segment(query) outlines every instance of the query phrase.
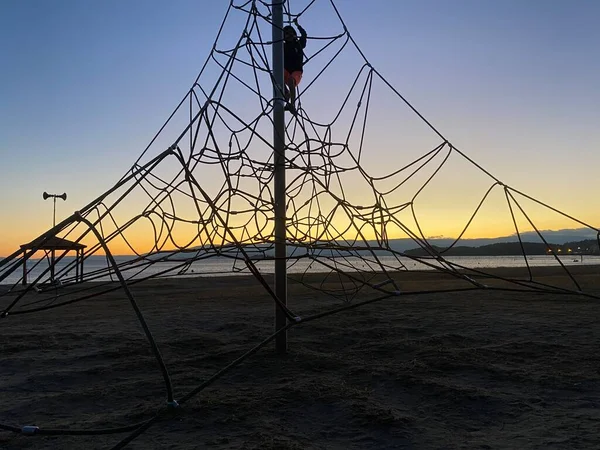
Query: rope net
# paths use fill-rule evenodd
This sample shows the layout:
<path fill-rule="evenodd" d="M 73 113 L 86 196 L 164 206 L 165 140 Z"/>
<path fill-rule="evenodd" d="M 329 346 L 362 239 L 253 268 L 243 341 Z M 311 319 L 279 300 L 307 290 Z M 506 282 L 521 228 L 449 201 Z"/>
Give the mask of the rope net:
<path fill-rule="evenodd" d="M 294 1 L 294 12 L 283 2 L 288 24 L 296 17 L 308 32 L 304 78 L 297 96 L 297 115 L 286 114 L 287 241 L 289 278 L 341 301 L 341 306 L 301 319 L 272 292 L 268 276 L 273 270 L 275 245 L 273 211 L 273 80 L 271 64 L 271 2 L 255 1 L 231 1 L 211 51 L 195 82 L 130 169 L 105 193 L 33 241 L 31 246 L 0 261 L 0 311 L 4 319 L 69 305 L 116 290 L 125 292 L 150 344 L 166 385 L 167 408 L 177 407 L 168 371 L 150 330 L 128 286 L 154 278 L 250 274 L 255 277 L 285 312 L 292 326 L 353 307 L 407 293 L 396 275 L 412 271 L 437 270 L 464 281 L 463 289 L 496 289 L 479 281 L 500 278 L 480 268 L 467 267 L 448 255 L 466 237 L 502 221 L 511 225 L 526 277 L 501 279 L 513 290 L 586 294 L 567 266 L 536 224 L 536 217 L 558 216 L 597 239 L 599 230 L 503 183 L 452 144 L 371 65 L 352 38 L 333 1 L 320 1 L 318 15 L 329 14 L 329 20 L 312 21 L 317 1 Z M 562 268 L 571 282 L 571 287 L 543 284 L 534 277 L 527 238 L 533 236 L 549 250 L 545 259 Z M 114 448 L 125 446 L 161 417 L 163 405 L 154 416 L 142 422 L 104 430 L 57 430 L 0 424 L 3 430 L 33 434 L 82 434 L 131 433 Z M 80 272 L 77 260 L 64 250 L 50 251 L 46 247 L 56 236 L 85 246 L 81 258 L 89 268 Z M 273 334 L 178 401 L 184 403 L 274 338 Z M 443 248 L 432 244 L 431 232 L 441 220 L 455 229 L 458 237 Z M 447 217 L 444 208 L 431 215 L 432 204 L 464 212 Z M 396 243 L 408 237 L 415 251 L 407 252 Z M 457 187 L 463 179 L 473 180 L 468 192 Z M 114 257 L 111 249 L 117 249 L 131 257 Z M 327 23 L 323 31 L 309 24 Z"/>

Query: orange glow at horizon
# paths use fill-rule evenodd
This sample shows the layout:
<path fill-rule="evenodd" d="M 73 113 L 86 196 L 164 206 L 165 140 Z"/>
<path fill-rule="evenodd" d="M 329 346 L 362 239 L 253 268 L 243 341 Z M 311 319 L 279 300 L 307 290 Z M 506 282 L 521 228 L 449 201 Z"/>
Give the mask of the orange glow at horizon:
<path fill-rule="evenodd" d="M 126 255 L 143 254 L 157 250 L 154 231 L 141 225 L 131 227 L 121 236 L 116 237 L 108 242 L 108 247 L 113 255 Z M 163 251 L 174 251 L 177 247 L 182 248 L 200 247 L 212 241 L 217 247 L 224 242 L 232 242 L 232 237 L 225 237 L 224 229 L 214 231 L 209 241 L 205 232 L 199 236 L 197 230 L 188 229 L 173 230 L 170 238 L 165 234 L 159 235 L 158 248 Z M 515 229 L 509 216 L 501 219 L 496 215 L 490 215 L 485 218 L 476 218 L 462 236 L 462 239 L 491 238 L 510 236 L 515 234 Z M 422 227 L 422 231 L 425 238 L 447 238 L 456 239 L 463 230 L 465 223 L 463 218 L 452 220 L 446 216 L 443 221 L 435 220 L 436 212 L 432 211 L 422 215 L 423 222 L 435 224 Z M 558 217 L 549 218 L 537 217 L 534 221 L 538 231 L 583 228 L 580 224 L 574 222 L 568 218 Z M 7 256 L 18 250 L 21 244 L 32 241 L 35 236 L 30 239 L 23 239 L 19 242 L 9 242 L 3 241 L 0 245 L 0 255 Z M 97 239 L 90 233 L 80 242 L 87 246 L 86 252 L 95 247 L 95 254 L 104 255 L 103 249 L 99 247 Z M 410 237 L 395 226 L 388 226 L 386 238 L 391 240 Z M 375 230 L 369 226 L 361 229 L 362 236 L 367 240 L 376 240 Z M 349 241 L 360 238 L 354 226 L 346 231 L 342 237 Z M 518 222 L 520 233 L 534 230 L 521 218 Z M 408 228 L 420 238 L 419 229 L 412 224 L 407 224 Z M 339 231 L 348 227 L 348 223 L 340 221 L 335 228 Z M 242 233 L 239 229 L 231 232 L 236 240 L 242 239 Z M 305 226 L 301 234 L 306 235 L 309 229 Z M 309 236 L 314 240 L 316 230 L 312 230 L 313 235 Z M 244 234 L 244 241 L 248 242 L 248 234 Z"/>

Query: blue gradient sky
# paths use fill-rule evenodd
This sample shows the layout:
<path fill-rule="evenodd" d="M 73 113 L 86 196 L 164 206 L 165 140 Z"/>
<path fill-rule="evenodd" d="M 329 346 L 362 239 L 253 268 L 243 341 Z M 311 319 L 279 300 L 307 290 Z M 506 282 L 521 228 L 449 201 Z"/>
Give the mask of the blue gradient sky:
<path fill-rule="evenodd" d="M 596 193 L 600 184 L 598 147 L 600 106 L 600 58 L 599 1 L 380 0 L 335 2 L 352 35 L 373 65 L 458 148 L 506 183 L 596 226 L 600 224 Z M 192 83 L 209 52 L 226 9 L 227 1 L 83 0 L 5 0 L 0 3 L 0 46 L 3 62 L 0 74 L 0 256 L 10 253 L 20 244 L 32 239 L 52 225 L 52 201 L 43 201 L 41 192 L 68 193 L 67 203 L 57 202 L 58 219 L 83 206 L 116 182 L 135 160 Z M 327 17 L 317 14 L 325 0 L 318 0 L 306 30 L 327 30 Z M 427 216 L 446 216 L 462 206 L 457 197 L 454 205 L 432 205 Z M 455 228 L 444 230 L 442 221 L 437 234 L 455 235 Z M 564 225 L 548 219 L 547 227 Z M 382 168 L 394 162 L 381 161 Z"/>

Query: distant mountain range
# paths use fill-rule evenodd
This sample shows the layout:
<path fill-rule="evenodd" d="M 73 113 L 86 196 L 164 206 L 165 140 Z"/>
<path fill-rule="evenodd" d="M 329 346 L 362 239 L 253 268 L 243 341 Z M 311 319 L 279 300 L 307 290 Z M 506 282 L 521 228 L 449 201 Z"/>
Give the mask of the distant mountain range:
<path fill-rule="evenodd" d="M 540 231 L 546 241 L 550 244 L 562 245 L 566 243 L 590 240 L 597 241 L 597 232 L 588 228 L 582 228 L 580 229 L 546 230 Z M 516 234 L 508 236 L 495 238 L 462 239 L 455 245 L 463 247 L 480 247 L 503 243 L 517 243 L 519 239 Z M 415 240 L 407 239 L 396 239 L 390 240 L 390 246 L 393 250 L 403 252 L 416 248 Z M 446 248 L 455 241 L 451 238 L 428 238 L 427 240 L 430 245 L 440 248 Z M 525 232 L 520 235 L 523 242 L 544 244 L 542 240 L 537 233 L 533 232 Z M 370 244 L 374 245 L 374 241 Z"/>
<path fill-rule="evenodd" d="M 544 255 L 553 253 L 559 255 L 575 255 L 579 254 L 596 255 L 600 253 L 600 249 L 596 240 L 572 241 L 564 244 L 550 244 L 526 242 L 521 242 L 497 243 L 475 247 L 459 246 L 448 248 L 432 247 L 436 252 L 446 256 L 499 256 L 520 255 L 524 254 L 531 255 Z M 420 248 L 406 250 L 403 254 L 414 256 L 430 256 L 432 253 L 426 249 Z"/>

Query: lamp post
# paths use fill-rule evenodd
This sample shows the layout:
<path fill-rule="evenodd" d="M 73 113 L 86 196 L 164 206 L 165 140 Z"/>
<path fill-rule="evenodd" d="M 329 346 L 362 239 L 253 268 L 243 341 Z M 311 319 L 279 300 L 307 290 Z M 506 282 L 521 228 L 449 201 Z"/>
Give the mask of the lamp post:
<path fill-rule="evenodd" d="M 56 199 L 59 198 L 63 199 L 63 201 L 66 201 L 67 195 L 66 193 L 60 194 L 61 195 L 55 194 L 48 194 L 47 192 L 43 192 L 43 199 L 46 200 L 49 198 L 53 198 L 53 228 L 55 227 L 56 217 Z M 55 269 L 54 264 L 55 266 L 55 251 L 52 247 L 51 252 L 51 282 L 54 283 Z"/>

